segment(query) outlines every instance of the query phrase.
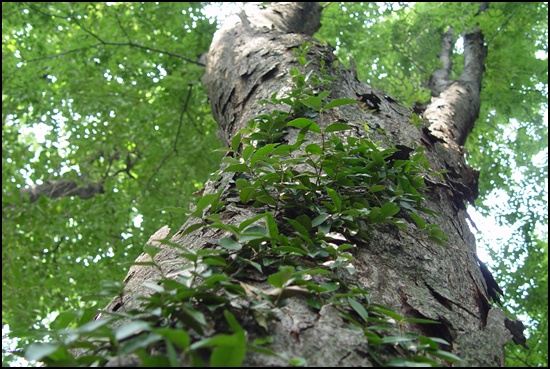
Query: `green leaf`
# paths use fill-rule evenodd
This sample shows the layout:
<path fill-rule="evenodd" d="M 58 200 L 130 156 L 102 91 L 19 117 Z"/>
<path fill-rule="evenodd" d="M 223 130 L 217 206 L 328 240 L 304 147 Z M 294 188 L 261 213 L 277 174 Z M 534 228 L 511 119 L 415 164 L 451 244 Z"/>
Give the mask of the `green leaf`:
<path fill-rule="evenodd" d="M 220 246 L 221 246 L 229 250 L 236 251 L 240 250 L 242 248 L 242 244 L 236 241 L 231 238 L 222 238 L 219 242 Z"/>
<path fill-rule="evenodd" d="M 186 313 L 202 326 L 207 326 L 206 321 L 203 313 L 193 308 L 188 308 L 184 306 L 183 305 L 182 310 Z"/>
<path fill-rule="evenodd" d="M 378 312 L 388 316 L 394 319 L 399 322 L 403 320 L 403 316 L 384 306 L 379 304 L 374 304 L 374 302 L 371 306 L 371 309 Z"/>
<path fill-rule="evenodd" d="M 204 258 L 202 261 L 203 264 L 215 266 L 225 267 L 227 264 L 227 262 L 226 258 L 219 256 L 209 256 L 211 257 Z"/>
<path fill-rule="evenodd" d="M 386 336 L 388 337 L 383 337 L 382 340 L 383 343 L 392 344 L 407 342 L 411 342 L 413 338 L 401 336 Z"/>
<path fill-rule="evenodd" d="M 119 341 L 123 340 L 135 334 L 150 330 L 150 325 L 146 322 L 138 320 L 136 321 L 132 321 L 120 327 L 114 329 L 115 338 Z"/>
<path fill-rule="evenodd" d="M 304 99 L 301 100 L 302 103 L 307 106 L 317 111 L 320 111 L 322 107 L 322 102 L 321 98 L 313 96 L 309 96 L 308 98 Z"/>
<path fill-rule="evenodd" d="M 144 252 L 150 256 L 153 259 L 158 252 L 160 252 L 160 248 L 159 247 L 146 243 L 143 248 Z"/>
<path fill-rule="evenodd" d="M 145 348 L 152 344 L 157 342 L 161 340 L 162 336 L 158 334 L 154 333 L 150 333 L 145 335 L 140 335 L 123 342 L 120 349 L 120 354 L 127 354 L 132 353 L 141 348 Z"/>
<path fill-rule="evenodd" d="M 325 129 L 325 133 L 329 133 L 331 132 L 347 130 L 351 129 L 352 128 L 348 125 L 343 123 L 334 123 L 332 124 L 331 124 Z"/>
<path fill-rule="evenodd" d="M 361 303 L 350 297 L 348 297 L 347 300 L 350 305 L 359 315 L 367 324 L 368 321 L 368 317 L 369 317 L 368 313 Z"/>
<path fill-rule="evenodd" d="M 301 367 L 302 366 L 307 366 L 307 361 L 305 358 L 299 357 L 294 357 L 288 360 L 289 365 Z"/>
<path fill-rule="evenodd" d="M 44 358 L 58 350 L 60 347 L 60 343 L 32 343 L 25 351 L 25 359 L 29 361 L 40 361 Z"/>
<path fill-rule="evenodd" d="M 223 171 L 226 172 L 233 172 L 238 173 L 242 172 L 247 173 L 251 171 L 247 164 L 234 164 L 226 167 Z"/>
<path fill-rule="evenodd" d="M 304 228 L 308 231 L 308 235 L 312 228 L 311 221 L 311 220 L 308 215 L 302 214 L 300 215 L 299 215 L 295 218 L 296 220 L 297 221 L 304 226 Z"/>
<path fill-rule="evenodd" d="M 260 219 L 265 217 L 267 215 L 264 213 L 253 216 L 252 218 L 247 219 L 242 222 L 241 223 L 238 228 L 240 232 L 241 231 L 243 230 L 247 227 L 252 224 L 256 222 Z"/>
<path fill-rule="evenodd" d="M 374 345 L 382 344 L 383 343 L 382 340 L 378 334 L 369 330 L 364 330 L 365 337 L 366 337 L 369 343 L 369 344 Z"/>
<path fill-rule="evenodd" d="M 422 336 L 418 338 L 420 342 L 424 342 L 424 340 L 426 340 L 433 341 L 433 342 L 445 345 L 450 346 L 450 343 L 447 341 L 438 337 L 428 337 Z"/>
<path fill-rule="evenodd" d="M 164 287 L 155 283 L 149 282 L 150 281 L 146 281 L 142 283 L 142 285 L 154 291 L 159 293 L 163 293 L 165 291 Z"/>
<path fill-rule="evenodd" d="M 254 152 L 255 148 L 252 145 L 248 145 L 243 149 L 242 153 L 242 157 L 244 161 L 247 161 L 251 156 Z"/>
<path fill-rule="evenodd" d="M 263 271 L 261 265 L 256 262 L 253 261 L 245 258 L 239 258 L 239 260 L 246 264 L 247 264 L 253 267 L 259 271 L 259 272 L 263 274 Z"/>
<path fill-rule="evenodd" d="M 448 362 L 453 363 L 459 361 L 463 361 L 461 358 L 449 352 L 441 350 L 436 350 L 438 351 L 430 351 L 430 354 L 434 356 L 438 357 Z"/>
<path fill-rule="evenodd" d="M 202 223 L 194 223 L 196 224 L 192 224 L 186 228 L 184 232 L 181 233 L 181 237 L 182 236 L 186 235 L 194 231 L 203 227 L 205 225 Z"/>
<path fill-rule="evenodd" d="M 274 247 L 270 250 L 274 253 L 281 254 L 283 254 L 281 253 L 288 254 L 307 255 L 307 251 L 303 250 L 303 249 L 290 246 L 276 246 L 278 247 Z"/>
<path fill-rule="evenodd" d="M 216 341 L 217 345 L 213 350 L 210 359 L 210 365 L 214 367 L 239 367 L 241 366 L 246 354 L 246 337 L 243 331 L 230 336 L 224 335 L 217 335 L 223 338 Z"/>
<path fill-rule="evenodd" d="M 231 148 L 235 151 L 237 151 L 241 142 L 242 134 L 239 130 L 232 139 L 231 142 Z"/>
<path fill-rule="evenodd" d="M 248 187 L 240 189 L 239 196 L 240 201 L 244 204 L 246 204 L 253 199 L 256 192 L 256 189 L 252 187 Z"/>
<path fill-rule="evenodd" d="M 294 268 L 290 266 L 286 266 L 284 267 L 280 267 L 278 272 L 275 273 L 270 275 L 267 279 L 268 283 L 269 283 L 275 287 L 282 288 L 284 288 L 288 283 L 291 279 L 292 275 L 294 272 Z"/>
<path fill-rule="evenodd" d="M 392 358 L 392 359 L 388 361 L 388 362 L 384 364 L 390 367 L 427 367 L 438 366 L 440 365 L 436 362 L 427 358 L 424 359 L 426 360 L 415 360 L 400 358 Z"/>
<path fill-rule="evenodd" d="M 298 233 L 304 236 L 309 237 L 309 231 L 299 222 L 294 219 L 289 218 L 285 218 L 294 228 Z"/>
<path fill-rule="evenodd" d="M 239 236 L 239 241 L 243 243 L 251 241 L 260 239 L 261 240 L 265 239 L 268 233 L 267 229 L 265 227 L 261 226 L 253 226 L 246 228 Z"/>
<path fill-rule="evenodd" d="M 234 332 L 239 333 L 243 333 L 244 335 L 244 330 L 243 328 L 238 322 L 233 314 L 228 310 L 224 310 L 223 313 L 225 318 Z"/>
<path fill-rule="evenodd" d="M 323 292 L 333 292 L 339 290 L 341 286 L 339 284 L 335 283 L 325 283 L 320 286 L 323 290 Z"/>
<path fill-rule="evenodd" d="M 240 190 L 247 187 L 251 187 L 251 184 L 246 179 L 242 178 L 239 178 L 235 180 L 235 184 L 239 190 Z"/>
<path fill-rule="evenodd" d="M 204 194 L 201 199 L 197 202 L 196 208 L 193 213 L 193 214 L 197 213 L 202 215 L 202 211 L 207 207 L 213 203 L 215 201 L 219 199 L 219 193 L 214 193 L 212 194 Z"/>
<path fill-rule="evenodd" d="M 415 223 L 418 227 L 418 228 L 423 229 L 426 227 L 426 222 L 419 216 L 415 213 L 414 212 L 410 212 L 409 214 Z"/>
<path fill-rule="evenodd" d="M 317 144 L 315 143 L 314 143 L 307 145 L 305 148 L 305 152 L 314 155 L 322 155 L 323 151 L 321 147 Z"/>
<path fill-rule="evenodd" d="M 313 219 L 311 223 L 312 227 L 315 227 L 321 224 L 327 220 L 330 216 L 330 214 L 324 213 L 322 213 Z"/>
<path fill-rule="evenodd" d="M 178 355 L 175 348 L 173 344 L 170 340 L 165 339 L 164 343 L 165 343 L 166 354 L 166 358 L 167 358 L 171 367 L 177 367 L 178 365 Z"/>
<path fill-rule="evenodd" d="M 306 275 L 325 274 L 331 274 L 331 272 L 325 269 L 317 268 L 315 269 L 304 269 L 296 271 L 296 274 L 299 275 L 305 274 Z"/>
<path fill-rule="evenodd" d="M 339 194 L 334 190 L 330 188 L 327 188 L 327 192 L 331 198 L 336 209 L 336 212 L 340 212 L 342 211 L 342 207 L 341 198 Z"/>
<path fill-rule="evenodd" d="M 94 331 L 104 326 L 113 320 L 110 318 L 105 318 L 103 319 L 102 319 L 91 321 L 75 329 L 76 332 L 81 333 L 89 333 Z"/>
<path fill-rule="evenodd" d="M 380 210 L 383 216 L 387 218 L 392 216 L 398 213 L 400 209 L 400 208 L 396 203 L 390 202 L 382 205 L 381 210 Z"/>
<path fill-rule="evenodd" d="M 204 227 L 209 228 L 228 230 L 234 234 L 238 234 L 239 232 L 238 227 L 229 224 L 219 223 L 215 223 L 204 226 Z"/>
<path fill-rule="evenodd" d="M 325 90 L 318 94 L 318 97 L 322 100 L 326 98 L 332 91 L 330 90 Z"/>
<path fill-rule="evenodd" d="M 251 166 L 253 167 L 256 165 L 257 161 L 266 156 L 270 154 L 274 151 L 278 145 L 279 147 L 279 143 L 275 143 L 273 144 L 268 144 L 264 146 L 259 149 L 252 155 L 251 160 Z"/>
<path fill-rule="evenodd" d="M 164 211 L 174 213 L 186 214 L 188 211 L 188 209 L 180 207 L 174 207 L 170 206 L 168 207 L 164 207 L 157 210 L 160 211 Z"/>
<path fill-rule="evenodd" d="M 295 127 L 303 129 L 306 128 L 312 132 L 321 133 L 321 131 L 318 125 L 313 121 L 309 119 L 305 118 L 297 118 L 287 123 L 287 126 L 291 127 Z"/>
<path fill-rule="evenodd" d="M 54 329 L 59 329 L 68 328 L 71 323 L 75 322 L 78 317 L 79 314 L 75 311 L 67 311 L 65 312 L 61 312 L 55 319 L 51 324 L 51 328 Z"/>
<path fill-rule="evenodd" d="M 405 318 L 401 321 L 404 323 L 413 323 L 432 324 L 440 324 L 440 322 L 433 320 L 429 319 L 413 318 Z"/>
<path fill-rule="evenodd" d="M 279 232 L 277 223 L 274 218 L 272 214 L 268 212 L 269 213 L 265 213 L 267 228 L 269 237 L 276 242 L 277 239 L 279 235 Z"/>

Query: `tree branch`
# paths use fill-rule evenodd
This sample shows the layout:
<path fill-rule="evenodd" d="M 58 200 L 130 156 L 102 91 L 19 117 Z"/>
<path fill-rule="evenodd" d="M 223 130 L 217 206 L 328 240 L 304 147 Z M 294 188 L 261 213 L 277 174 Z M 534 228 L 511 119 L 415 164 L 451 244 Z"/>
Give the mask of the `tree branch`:
<path fill-rule="evenodd" d="M 482 76 L 485 69 L 484 63 L 487 53 L 487 47 L 485 46 L 482 32 L 476 27 L 473 32 L 463 36 L 464 42 L 464 63 L 462 72 L 459 78 L 459 81 L 471 84 L 476 91 L 480 91 Z"/>
<path fill-rule="evenodd" d="M 190 84 L 187 96 L 182 110 L 180 114 L 178 128 L 175 137 L 174 143 L 172 149 L 166 154 L 152 174 L 148 180 L 143 190 L 144 193 L 149 187 L 153 179 L 163 166 L 170 156 L 174 153 L 178 154 L 177 148 L 177 144 L 181 130 L 183 122 L 183 117 L 188 108 L 188 104 L 190 100 L 193 86 L 194 85 Z"/>
<path fill-rule="evenodd" d="M 188 58 L 182 55 L 163 50 L 141 45 L 131 42 L 129 36 L 120 24 L 119 18 L 117 16 L 117 20 L 123 31 L 128 39 L 128 42 L 112 42 L 104 40 L 99 36 L 83 26 L 76 18 L 73 14 L 65 16 L 54 15 L 45 12 L 29 4 L 30 8 L 44 15 L 64 19 L 68 21 L 72 21 L 84 31 L 99 41 L 98 43 L 86 46 L 81 48 L 70 50 L 53 55 L 26 60 L 29 62 L 33 62 L 41 60 L 51 59 L 59 57 L 75 52 L 86 50 L 93 47 L 97 47 L 102 45 L 107 46 L 127 46 L 168 55 L 188 62 L 196 65 L 205 66 L 205 64 L 199 61 Z"/>
<path fill-rule="evenodd" d="M 486 43 L 487 46 L 491 43 L 494 38 L 502 31 L 504 30 L 507 25 L 515 15 L 521 4 L 522 3 L 518 3 L 518 4 L 516 7 L 505 22 L 499 27 L 498 27 L 496 32 L 492 35 Z"/>
<path fill-rule="evenodd" d="M 452 53 L 454 41 L 454 31 L 453 27 L 449 27 L 448 31 L 442 36 L 441 43 L 441 50 L 439 54 L 439 60 L 442 65 L 440 68 L 436 69 L 430 77 L 427 87 L 431 90 L 432 96 L 437 97 L 448 87 L 450 80 L 450 75 L 452 67 Z"/>

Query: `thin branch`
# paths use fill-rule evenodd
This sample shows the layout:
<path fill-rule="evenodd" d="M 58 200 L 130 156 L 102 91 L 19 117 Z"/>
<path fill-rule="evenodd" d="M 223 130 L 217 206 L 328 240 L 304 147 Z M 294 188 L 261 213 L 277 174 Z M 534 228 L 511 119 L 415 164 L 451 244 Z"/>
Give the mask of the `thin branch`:
<path fill-rule="evenodd" d="M 128 42 L 112 42 L 103 40 L 101 37 L 84 27 L 75 17 L 71 15 L 63 16 L 55 15 L 44 12 L 33 6 L 29 5 L 29 7 L 46 16 L 55 17 L 67 20 L 71 20 L 84 31 L 99 41 L 98 43 L 60 53 L 54 55 L 36 58 L 28 60 L 26 62 L 33 62 L 41 60 L 51 59 L 59 57 L 75 52 L 86 50 L 90 48 L 97 47 L 102 45 L 107 46 L 128 46 L 168 55 L 188 62 L 196 65 L 205 66 L 205 64 L 195 60 L 193 60 L 181 55 L 167 51 L 141 45 L 131 42 L 131 41 L 128 35 L 121 25 L 117 15 L 117 19 L 122 30 L 128 39 Z"/>
<path fill-rule="evenodd" d="M 514 10 L 510 15 L 508 18 L 498 29 L 490 38 L 486 43 L 487 48 L 491 42 L 507 25 L 515 15 L 521 4 L 522 3 L 518 3 L 518 4 Z"/>
<path fill-rule="evenodd" d="M 54 18 L 58 18 L 63 19 L 68 21 L 70 20 L 69 16 L 65 16 L 53 14 L 45 12 L 38 8 L 27 2 L 28 3 L 23 3 L 27 6 L 37 12 L 43 15 L 48 16 Z"/>
<path fill-rule="evenodd" d="M 70 50 L 53 55 L 35 58 L 26 60 L 27 64 L 28 63 L 34 62 L 42 60 L 53 59 L 59 57 L 64 56 L 71 53 L 82 51 L 102 45 L 99 43 L 96 44 L 88 45 L 88 46 L 80 48 Z"/>
<path fill-rule="evenodd" d="M 187 111 L 186 112 L 187 118 L 191 121 L 194 127 L 201 135 L 205 135 L 206 134 L 204 130 L 201 127 L 200 129 L 197 123 L 196 123 L 191 114 Z"/>
<path fill-rule="evenodd" d="M 149 187 L 153 179 L 164 165 L 169 158 L 173 153 L 178 153 L 177 148 L 177 143 L 181 132 L 181 128 L 183 123 L 183 117 L 188 108 L 189 101 L 190 101 L 192 90 L 193 85 L 190 83 L 188 94 L 179 118 L 179 122 L 177 130 L 176 135 L 172 149 L 166 154 L 152 174 L 148 180 L 142 192 L 145 192 Z"/>
<path fill-rule="evenodd" d="M 128 42 L 131 42 L 131 39 L 124 27 L 123 27 L 118 13 L 113 14 L 115 15 L 117 22 L 120 28 L 125 35 L 128 40 Z"/>
<path fill-rule="evenodd" d="M 454 40 L 454 30 L 451 25 L 441 38 L 441 48 L 438 57 L 441 66 L 435 70 L 429 78 L 427 86 L 430 90 L 433 97 L 437 97 L 449 86 L 452 67 L 452 56 Z"/>
<path fill-rule="evenodd" d="M 184 106 L 182 111 L 180 115 L 179 122 L 173 147 L 173 150 L 178 154 L 177 148 L 177 144 L 179 139 L 180 134 L 182 125 L 183 125 L 183 116 L 185 112 L 187 112 L 189 104 L 190 98 L 191 98 L 193 85 L 189 83 L 189 88 L 187 96 L 183 105 Z"/>
<path fill-rule="evenodd" d="M 78 25 L 81 29 L 93 37 L 97 39 L 100 43 L 105 44 L 105 41 L 97 35 L 92 32 L 83 26 L 76 18 L 77 17 L 72 17 L 72 21 Z M 72 8 L 71 11 L 72 13 Z"/>
<path fill-rule="evenodd" d="M 134 47 L 150 51 L 156 52 L 181 59 L 190 63 L 195 64 L 201 66 L 205 66 L 205 64 L 188 58 L 181 55 L 162 50 L 136 44 L 129 42 L 125 43 L 107 42 L 102 42 L 94 44 L 88 46 L 63 52 L 53 55 L 30 59 L 26 61 L 28 63 L 42 60 L 51 59 L 59 57 L 75 52 L 86 50 L 90 48 L 96 48 L 101 45 L 108 46 L 127 46 Z"/>

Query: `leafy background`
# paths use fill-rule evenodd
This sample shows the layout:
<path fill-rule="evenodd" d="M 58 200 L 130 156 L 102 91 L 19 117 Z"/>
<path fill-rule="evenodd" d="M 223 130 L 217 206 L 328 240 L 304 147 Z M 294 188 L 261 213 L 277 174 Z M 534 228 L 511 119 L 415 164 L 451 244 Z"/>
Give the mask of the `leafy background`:
<path fill-rule="evenodd" d="M 210 173 L 218 167 L 220 156 L 212 151 L 220 145 L 205 92 L 200 79 L 205 70 L 199 57 L 207 51 L 217 26 L 214 9 L 239 9 L 240 3 L 2 3 L 2 223 L 2 324 L 24 343 L 33 334 L 29 327 L 47 325 L 52 313 L 107 303 L 148 237 L 164 224 L 177 231 L 186 215 L 161 209 L 172 207 L 187 207 Z M 428 101 L 430 92 L 422 86 L 437 65 L 440 37 L 452 25 L 457 36 L 477 25 L 483 30 L 488 48 L 480 117 L 467 143 L 469 164 L 481 170 L 480 195 L 474 210 L 509 231 L 501 236 L 478 225 L 478 246 L 490 255 L 490 266 L 506 294 L 506 311 L 522 318 L 527 328 L 529 351 L 512 344 L 507 347 L 507 365 L 546 366 L 548 361 L 547 141 L 548 69 L 548 3 L 490 3 L 489 8 L 478 14 L 479 3 L 327 3 L 317 37 L 335 46 L 339 57 L 348 66 L 352 56 L 360 79 L 382 89 L 405 105 Z M 75 197 L 43 198 L 31 203 L 19 193 L 22 188 L 63 178 L 83 184 L 102 184 L 105 192 L 86 199 Z M 452 76 L 459 76 L 462 64 L 461 44 L 456 42 Z M 3 353 L 3 365 L 13 364 L 14 356 Z"/>

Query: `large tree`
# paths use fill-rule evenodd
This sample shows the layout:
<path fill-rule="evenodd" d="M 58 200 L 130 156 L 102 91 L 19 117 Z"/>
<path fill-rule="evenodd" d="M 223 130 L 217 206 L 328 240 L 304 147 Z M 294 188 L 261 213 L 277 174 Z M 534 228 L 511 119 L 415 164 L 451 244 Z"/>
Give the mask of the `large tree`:
<path fill-rule="evenodd" d="M 270 335 L 273 341 L 268 347 L 280 355 L 270 357 L 259 351 L 248 350 L 244 364 L 285 364 L 285 358 L 303 357 L 309 365 L 370 365 L 395 357 L 411 357 L 405 348 L 423 351 L 422 344 L 436 345 L 463 358 L 468 365 L 501 365 L 504 345 L 515 333 L 514 342 L 522 343 L 521 329 L 489 301 L 499 299 L 497 285 L 475 254 L 475 240 L 466 223 L 465 201 L 473 202 L 477 195 L 477 173 L 465 163 L 463 146 L 479 113 L 481 84 L 486 53 L 481 31 L 474 27 L 464 38 L 464 64 L 461 74 L 452 79 L 451 57 L 455 34 L 450 27 L 441 39 L 439 58 L 441 63 L 428 80 L 432 99 L 412 112 L 381 91 L 359 81 L 354 66 L 349 70 L 339 65 L 331 48 L 310 38 L 319 29 L 320 6 L 296 3 L 266 6 L 248 5 L 236 21 L 218 31 L 209 50 L 204 79 L 214 117 L 221 128 L 224 144 L 230 147 L 217 176 L 208 183 L 189 221 L 165 244 L 159 243 L 170 231 L 164 227 L 150 239 L 149 246 L 125 279 L 126 287 L 102 314 L 130 312 L 141 304 L 136 296 L 150 296 L 148 313 L 161 306 L 163 323 L 179 329 L 182 323 L 194 339 L 209 337 L 202 345 L 189 346 L 174 339 L 182 348 L 191 349 L 191 359 L 208 358 L 199 348 L 214 347 L 212 361 L 232 350 L 237 364 L 244 350 L 242 326 L 247 329 L 247 341 Z M 94 196 L 93 186 L 80 187 L 68 181 L 50 181 L 50 197 L 63 185 L 72 194 Z M 185 294 L 186 289 L 197 293 L 187 297 L 189 305 L 180 306 L 174 301 L 159 303 L 156 299 L 168 297 L 168 291 Z M 132 155 L 139 158 L 139 150 L 128 150 L 120 172 L 132 175 Z M 382 334 L 375 328 L 369 328 L 373 320 L 399 330 L 400 336 Z M 454 361 L 454 356 L 430 349 L 430 354 Z M 213 339 L 214 333 L 233 331 L 232 341 L 222 334 Z M 143 331 L 147 325 L 134 325 L 133 335 Z M 172 336 L 163 330 L 167 348 Z M 402 347 L 384 346 L 401 341 Z M 423 337 L 406 336 L 404 332 L 415 333 Z M 427 360 L 420 355 L 410 360 Z M 428 319 L 439 324 L 426 325 Z"/>

